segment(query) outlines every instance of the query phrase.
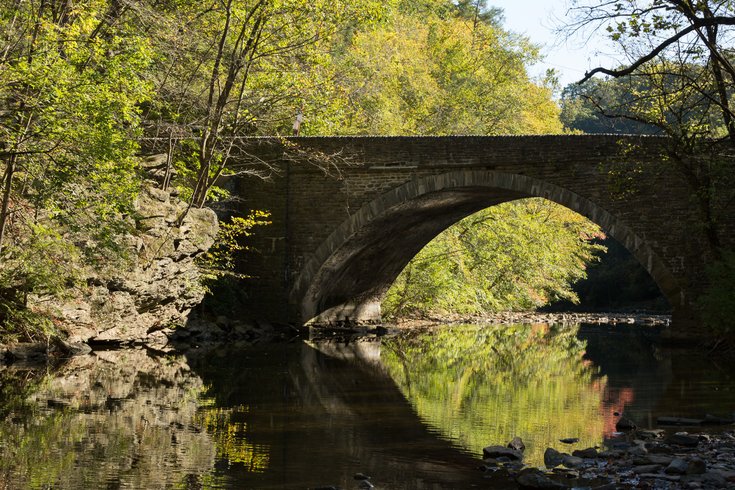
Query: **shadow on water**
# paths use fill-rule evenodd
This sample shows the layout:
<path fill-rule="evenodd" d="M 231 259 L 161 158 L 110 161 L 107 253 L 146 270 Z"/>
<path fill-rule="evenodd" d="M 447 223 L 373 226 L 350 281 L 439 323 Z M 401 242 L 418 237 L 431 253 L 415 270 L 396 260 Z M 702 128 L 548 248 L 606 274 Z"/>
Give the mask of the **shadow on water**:
<path fill-rule="evenodd" d="M 359 472 L 373 476 L 373 483 L 382 488 L 465 488 L 482 482 L 482 474 L 476 469 L 482 462 L 444 439 L 422 422 L 380 363 L 380 345 L 377 341 L 346 344 L 324 342 L 317 344 L 306 343 L 273 345 L 239 356 L 232 351 L 222 350 L 215 355 L 191 356 L 188 362 L 209 387 L 218 406 L 239 407 L 243 433 L 236 435 L 269 453 L 267 467 L 253 473 L 247 465 L 229 466 L 228 480 L 256 488 L 301 488 L 328 485 L 350 488 L 357 487 L 353 475 Z"/>

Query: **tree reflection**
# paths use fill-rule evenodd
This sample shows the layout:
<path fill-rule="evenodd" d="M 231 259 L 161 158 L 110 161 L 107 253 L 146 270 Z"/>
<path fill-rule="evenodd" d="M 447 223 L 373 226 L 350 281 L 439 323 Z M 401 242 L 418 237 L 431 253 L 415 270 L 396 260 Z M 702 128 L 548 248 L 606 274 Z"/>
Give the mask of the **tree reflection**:
<path fill-rule="evenodd" d="M 606 379 L 599 376 L 597 368 L 583 359 L 586 344 L 576 337 L 578 327 L 549 326 L 545 324 L 487 326 L 455 326 L 420 334 L 410 333 L 388 340 L 384 344 L 382 359 L 391 376 L 422 418 L 435 427 L 445 436 L 456 441 L 475 454 L 481 454 L 482 447 L 493 444 L 505 444 L 516 435 L 522 437 L 527 444 L 526 461 L 535 464 L 542 464 L 544 450 L 549 446 L 562 446 L 557 440 L 566 437 L 579 437 L 580 445 L 593 446 L 602 442 L 605 426 L 600 411 L 604 397 Z"/>

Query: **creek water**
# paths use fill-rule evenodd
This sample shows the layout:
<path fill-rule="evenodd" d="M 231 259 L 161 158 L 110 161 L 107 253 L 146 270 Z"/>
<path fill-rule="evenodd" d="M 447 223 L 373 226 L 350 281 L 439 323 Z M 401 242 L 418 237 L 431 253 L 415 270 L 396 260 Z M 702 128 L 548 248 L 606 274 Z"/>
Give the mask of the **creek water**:
<path fill-rule="evenodd" d="M 0 371 L 0 488 L 319 488 L 359 488 L 355 473 L 368 474 L 377 489 L 511 488 L 508 482 L 486 479 L 480 470 L 482 449 L 520 436 L 526 444 L 526 462 L 541 466 L 546 447 L 567 451 L 601 445 L 614 431 L 619 412 L 643 427 L 655 427 L 658 416 L 703 417 L 706 413 L 730 417 L 735 410 L 735 368 L 689 351 L 661 349 L 651 342 L 652 330 L 630 326 L 538 325 L 454 326 L 350 342 L 297 340 L 282 344 L 204 346 L 166 355 L 142 349 L 98 351 L 49 368 L 13 365 Z M 574 437 L 580 441 L 567 446 L 558 439 Z"/>

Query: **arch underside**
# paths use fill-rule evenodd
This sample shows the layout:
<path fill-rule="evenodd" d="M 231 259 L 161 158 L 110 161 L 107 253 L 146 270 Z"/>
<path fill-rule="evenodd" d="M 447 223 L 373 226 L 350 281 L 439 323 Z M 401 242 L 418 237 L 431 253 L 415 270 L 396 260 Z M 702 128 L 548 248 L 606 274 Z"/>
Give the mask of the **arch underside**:
<path fill-rule="evenodd" d="M 628 249 L 651 275 L 673 307 L 679 302 L 680 290 L 676 280 L 649 246 L 612 215 L 589 200 L 560 187 L 525 176 L 488 171 L 458 171 L 414 180 L 382 195 L 350 217 L 325 241 L 302 271 L 292 291 L 292 301 L 300 303 L 302 320 L 318 324 L 332 324 L 346 321 L 371 322 L 380 320 L 380 301 L 403 268 L 424 246 L 441 232 L 463 218 L 488 207 L 520 198 L 542 197 L 567 207 L 589 218 Z"/>

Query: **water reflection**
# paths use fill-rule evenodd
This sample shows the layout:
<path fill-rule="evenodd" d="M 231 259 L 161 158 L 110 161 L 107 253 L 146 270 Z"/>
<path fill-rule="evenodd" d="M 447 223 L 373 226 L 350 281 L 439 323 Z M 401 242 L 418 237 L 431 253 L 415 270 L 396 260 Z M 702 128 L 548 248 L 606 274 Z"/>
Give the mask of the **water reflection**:
<path fill-rule="evenodd" d="M 4 397 L 3 402 L 11 401 L 11 406 L 2 404 L 7 415 L 0 423 L 0 488 L 150 488 L 154 486 L 170 486 L 185 481 L 188 475 L 207 472 L 214 464 L 215 445 L 210 436 L 191 425 L 197 412 L 199 396 L 203 388 L 202 380 L 190 371 L 183 358 L 151 358 L 142 349 L 110 352 L 99 352 L 92 356 L 79 357 L 50 372 L 29 370 L 15 371 L 6 370 L 3 374 L 4 396 L 9 390 L 16 393 L 15 399 Z"/>
<path fill-rule="evenodd" d="M 560 447 L 559 438 L 580 437 L 577 447 L 598 445 L 613 430 L 616 411 L 623 411 L 641 425 L 651 425 L 659 415 L 727 414 L 735 408 L 733 370 L 687 354 L 657 350 L 638 330 L 600 327 L 566 328 L 544 325 L 516 325 L 495 327 L 463 326 L 360 343 L 302 342 L 254 347 L 231 345 L 189 351 L 184 355 L 159 356 L 140 350 L 96 352 L 51 369 L 0 369 L 0 488 L 305 488 L 329 485 L 356 489 L 355 472 L 370 474 L 377 488 L 508 488 L 505 481 L 488 482 L 477 469 L 482 446 L 505 443 L 515 435 L 525 439 L 529 462 L 539 464 L 546 446 Z"/>
<path fill-rule="evenodd" d="M 605 421 L 598 416 L 604 400 L 607 378 L 599 375 L 599 367 L 584 358 L 585 344 L 576 335 L 576 330 L 543 324 L 531 325 L 526 324 L 492 328 L 475 326 L 449 327 L 436 332 L 433 336 L 403 336 L 385 342 L 383 361 L 391 376 L 422 417 L 449 439 L 456 440 L 475 454 L 481 454 L 483 447 L 492 444 L 504 444 L 516 436 L 522 437 L 526 444 L 526 459 L 530 464 L 542 465 L 544 451 L 549 445 L 568 451 L 557 439 L 568 437 L 578 437 L 582 446 L 589 447 L 600 443 L 606 430 Z"/>

